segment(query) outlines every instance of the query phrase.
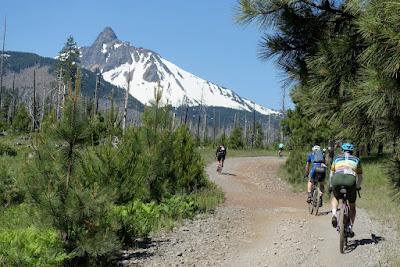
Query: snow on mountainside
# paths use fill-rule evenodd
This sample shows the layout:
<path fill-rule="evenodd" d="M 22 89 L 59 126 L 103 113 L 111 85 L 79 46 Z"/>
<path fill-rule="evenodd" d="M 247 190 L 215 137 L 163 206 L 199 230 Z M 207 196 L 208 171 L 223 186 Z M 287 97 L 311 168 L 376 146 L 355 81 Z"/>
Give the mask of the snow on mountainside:
<path fill-rule="evenodd" d="M 280 113 L 257 104 L 250 100 L 241 97 L 231 90 L 217 85 L 196 76 L 180 68 L 174 64 L 163 58 L 158 54 L 150 50 L 141 48 L 137 48 L 128 43 L 119 40 L 112 29 L 107 27 L 100 34 L 95 41 L 90 47 L 81 47 L 82 52 L 81 59 L 82 66 L 93 71 L 97 69 L 101 72 L 105 80 L 119 87 L 126 88 L 128 72 L 131 72 L 132 78 L 129 93 L 140 101 L 145 104 L 154 99 L 154 89 L 159 83 L 163 91 L 163 101 L 171 104 L 176 107 L 183 103 L 187 103 L 193 107 L 202 103 L 208 106 L 222 107 L 252 111 L 254 106 L 256 111 L 265 115 Z"/>

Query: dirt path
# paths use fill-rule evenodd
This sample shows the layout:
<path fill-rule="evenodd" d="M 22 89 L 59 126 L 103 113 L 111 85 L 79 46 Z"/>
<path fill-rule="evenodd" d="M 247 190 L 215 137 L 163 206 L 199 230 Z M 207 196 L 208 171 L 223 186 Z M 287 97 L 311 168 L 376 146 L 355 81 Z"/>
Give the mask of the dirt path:
<path fill-rule="evenodd" d="M 356 234 L 347 253 L 343 255 L 338 252 L 338 234 L 330 225 L 329 205 L 324 205 L 321 216 L 314 216 L 307 214 L 304 195 L 293 193 L 288 185 L 277 176 L 278 169 L 283 160 L 273 157 L 259 157 L 257 158 L 237 158 L 227 161 L 222 175 L 217 175 L 212 164 L 207 169 L 210 178 L 222 188 L 226 195 L 226 200 L 213 215 L 201 216 L 192 221 L 188 221 L 182 226 L 172 232 L 153 237 L 153 242 L 142 247 L 124 252 L 126 259 L 120 263 L 125 266 L 289 266 L 393 266 L 388 258 L 400 251 L 400 244 L 397 233 L 389 226 L 371 220 L 363 210 L 359 210 L 354 230 Z"/>

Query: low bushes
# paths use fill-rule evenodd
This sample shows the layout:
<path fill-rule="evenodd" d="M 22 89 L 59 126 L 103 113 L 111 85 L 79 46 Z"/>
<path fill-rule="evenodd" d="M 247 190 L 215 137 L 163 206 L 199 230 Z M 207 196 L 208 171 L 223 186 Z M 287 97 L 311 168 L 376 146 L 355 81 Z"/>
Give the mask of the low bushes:
<path fill-rule="evenodd" d="M 23 204 L 0 210 L 0 266 L 54 266 L 61 265 L 64 261 L 73 257 L 73 254 L 69 254 L 64 251 L 62 243 L 56 230 L 46 225 L 41 225 L 37 224 L 38 215 L 37 211 L 25 204 Z"/>
<path fill-rule="evenodd" d="M 290 151 L 289 155 L 283 167 L 283 169 L 285 173 L 284 175 L 287 180 L 292 184 L 300 184 L 305 182 L 303 177 L 304 177 L 305 172 L 306 152 L 301 150 L 292 150 L 294 151 Z"/>
<path fill-rule="evenodd" d="M 61 264 L 66 260 L 71 258 L 72 256 L 63 251 L 63 245 L 56 230 L 52 229 L 41 229 L 32 226 L 20 229 L 0 229 L 0 266 L 56 266 Z"/>
<path fill-rule="evenodd" d="M 15 156 L 17 155 L 17 151 L 13 148 L 10 146 L 3 143 L 0 143 L 0 156 Z"/>

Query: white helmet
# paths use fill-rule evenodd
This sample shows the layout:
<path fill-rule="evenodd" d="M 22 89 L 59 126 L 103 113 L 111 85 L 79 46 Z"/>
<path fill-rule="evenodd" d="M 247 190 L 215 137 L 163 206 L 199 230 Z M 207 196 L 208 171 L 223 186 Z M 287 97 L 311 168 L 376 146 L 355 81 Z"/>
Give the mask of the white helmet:
<path fill-rule="evenodd" d="M 316 145 L 312 147 L 312 151 L 316 151 L 321 150 L 320 146 Z"/>

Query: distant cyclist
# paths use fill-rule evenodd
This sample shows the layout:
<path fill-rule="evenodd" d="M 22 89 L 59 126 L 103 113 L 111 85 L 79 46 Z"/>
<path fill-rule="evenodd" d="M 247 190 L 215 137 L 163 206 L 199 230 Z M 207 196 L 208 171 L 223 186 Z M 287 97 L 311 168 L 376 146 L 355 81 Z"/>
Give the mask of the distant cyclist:
<path fill-rule="evenodd" d="M 333 146 L 332 142 L 330 142 L 327 150 L 328 153 L 327 154 L 328 158 L 327 162 L 328 164 L 332 164 L 332 163 L 334 156 L 334 144 Z"/>
<path fill-rule="evenodd" d="M 307 195 L 307 203 L 310 203 L 312 198 L 311 191 L 313 182 L 318 181 L 319 183 L 320 189 L 322 193 L 321 195 L 320 206 L 322 206 L 322 195 L 324 192 L 324 182 L 326 175 L 326 169 L 325 158 L 321 149 L 318 145 L 312 146 L 312 152 L 308 154 L 306 163 L 305 172 L 305 177 L 308 177 L 307 190 L 308 194 Z"/>
<path fill-rule="evenodd" d="M 354 150 L 353 144 L 349 143 L 343 143 L 341 147 L 343 153 L 336 156 L 332 163 L 330 175 L 330 187 L 333 192 L 333 196 L 331 201 L 332 209 L 332 225 L 335 229 L 337 226 L 337 215 L 338 200 L 341 196 L 340 191 L 341 186 L 347 186 L 347 197 L 349 201 L 350 211 L 350 218 L 353 224 L 356 216 L 356 208 L 355 204 L 357 195 L 356 191 L 361 189 L 361 184 L 363 179 L 361 163 L 359 158 L 352 155 Z M 354 237 L 354 233 L 350 227 L 350 237 Z"/>
<path fill-rule="evenodd" d="M 225 144 L 222 144 L 217 148 L 216 153 L 216 158 L 219 164 L 223 167 L 225 158 L 226 156 L 227 150 L 225 146 L 223 145 Z"/>
<path fill-rule="evenodd" d="M 284 144 L 282 143 L 281 142 L 278 146 L 278 156 L 281 157 L 282 155 L 283 150 L 284 148 Z"/>

